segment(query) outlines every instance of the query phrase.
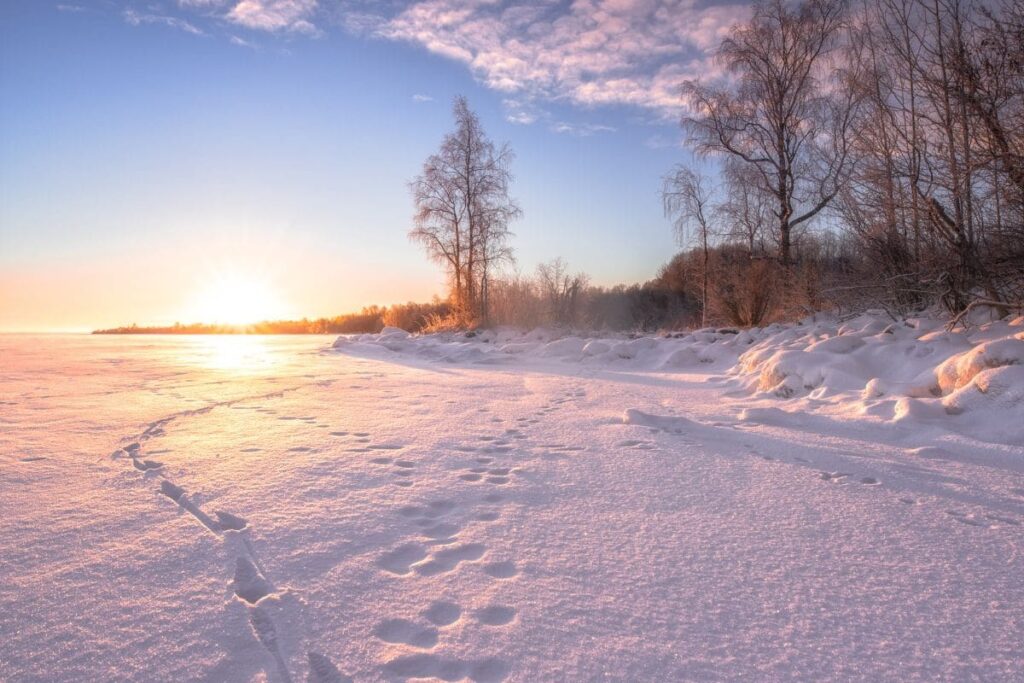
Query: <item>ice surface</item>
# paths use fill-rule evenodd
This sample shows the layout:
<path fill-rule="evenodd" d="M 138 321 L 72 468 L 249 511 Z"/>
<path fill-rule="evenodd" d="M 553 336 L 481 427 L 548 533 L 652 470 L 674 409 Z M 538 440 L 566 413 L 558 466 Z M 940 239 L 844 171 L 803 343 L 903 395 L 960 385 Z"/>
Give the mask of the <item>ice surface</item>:
<path fill-rule="evenodd" d="M 897 323 L 871 315 L 746 331 L 706 330 L 674 338 L 561 337 L 551 330 L 488 332 L 476 338 L 407 336 L 326 338 L 0 337 L 0 681 L 385 681 L 419 679 L 490 681 L 863 680 L 1014 680 L 1023 668 L 1024 572 L 1021 321 L 991 323 L 953 334 L 929 319 Z"/>

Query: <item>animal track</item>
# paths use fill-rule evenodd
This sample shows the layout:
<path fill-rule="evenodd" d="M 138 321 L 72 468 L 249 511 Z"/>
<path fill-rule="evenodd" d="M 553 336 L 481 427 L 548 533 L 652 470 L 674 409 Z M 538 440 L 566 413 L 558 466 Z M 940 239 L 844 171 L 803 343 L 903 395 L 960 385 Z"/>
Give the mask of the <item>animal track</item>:
<path fill-rule="evenodd" d="M 261 607 L 257 605 L 250 613 L 250 623 L 257 638 L 271 654 L 275 660 L 280 676 L 286 683 L 290 683 L 291 678 L 279 648 L 277 632 L 274 624 L 270 617 Z"/>
<path fill-rule="evenodd" d="M 236 567 L 232 583 L 235 595 L 246 602 L 254 605 L 273 591 L 272 585 L 261 575 L 259 571 L 251 561 L 243 557 L 237 557 L 236 562 Z"/>
<path fill-rule="evenodd" d="M 132 460 L 134 467 L 139 470 L 145 472 L 152 470 L 163 468 L 163 463 L 152 460 L 143 460 L 133 457 Z"/>
<path fill-rule="evenodd" d="M 220 527 L 225 530 L 240 531 L 247 528 L 248 523 L 245 519 L 223 511 L 214 511 Z"/>
<path fill-rule="evenodd" d="M 516 614 L 516 610 L 511 607 L 500 605 L 492 605 L 479 610 L 476 614 L 477 619 L 483 624 L 490 626 L 500 626 L 508 624 L 512 622 Z"/>
<path fill-rule="evenodd" d="M 477 683 L 492 683 L 503 680 L 509 674 L 510 666 L 501 659 L 492 658 L 471 662 L 428 654 L 417 654 L 402 657 L 392 660 L 385 665 L 385 673 L 403 680 L 425 678 L 436 678 L 445 681 L 457 681 L 467 677 Z"/>
<path fill-rule="evenodd" d="M 428 561 L 417 564 L 414 569 L 420 576 L 432 576 L 453 571 L 463 562 L 474 561 L 480 559 L 486 551 L 486 547 L 479 543 L 470 543 L 464 545 L 443 549 L 434 554 Z"/>
<path fill-rule="evenodd" d="M 518 574 L 518 570 L 514 562 L 510 561 L 502 561 L 488 564 L 482 569 L 486 574 L 494 578 L 505 579 L 514 577 Z"/>
<path fill-rule="evenodd" d="M 412 622 L 402 619 L 389 619 L 377 625 L 374 631 L 374 635 L 385 642 L 400 644 L 404 644 L 423 649 L 433 648 L 437 644 L 438 636 L 437 628 L 431 627 L 421 627 Z"/>
<path fill-rule="evenodd" d="M 405 575 L 411 573 L 411 566 L 425 559 L 427 556 L 426 550 L 419 544 L 410 543 L 398 547 L 382 555 L 378 560 L 378 565 L 387 571 L 399 575 Z"/>
<path fill-rule="evenodd" d="M 309 669 L 307 683 L 352 683 L 353 679 L 342 674 L 337 668 L 327 657 L 313 652 L 307 653 Z"/>
<path fill-rule="evenodd" d="M 423 616 L 434 625 L 440 627 L 448 626 L 458 621 L 461 616 L 461 609 L 457 604 L 443 601 L 435 602 L 423 612 Z"/>

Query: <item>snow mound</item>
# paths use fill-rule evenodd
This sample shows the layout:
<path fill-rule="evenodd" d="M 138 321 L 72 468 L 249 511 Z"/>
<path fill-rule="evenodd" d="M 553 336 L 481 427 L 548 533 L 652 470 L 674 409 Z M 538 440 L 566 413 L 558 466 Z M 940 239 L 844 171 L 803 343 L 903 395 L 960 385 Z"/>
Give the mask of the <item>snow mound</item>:
<path fill-rule="evenodd" d="M 397 354 L 442 363 L 484 365 L 555 363 L 587 366 L 606 371 L 706 374 L 726 374 L 728 395 L 747 402 L 739 419 L 760 424 L 798 423 L 799 413 L 822 411 L 848 419 L 869 419 L 900 426 L 931 424 L 1002 443 L 1024 444 L 1024 317 L 983 322 L 966 330 L 947 331 L 945 318 L 924 316 L 896 321 L 878 310 L 843 320 L 820 314 L 796 323 L 744 330 L 707 328 L 687 333 L 653 336 L 567 334 L 541 328 L 525 333 L 507 328 L 464 334 L 411 335 L 390 327 L 378 334 L 339 337 L 333 347 L 342 352 L 380 356 Z M 651 417 L 628 412 L 624 422 L 672 430 Z M 782 401 L 787 407 L 781 413 L 762 404 Z"/>

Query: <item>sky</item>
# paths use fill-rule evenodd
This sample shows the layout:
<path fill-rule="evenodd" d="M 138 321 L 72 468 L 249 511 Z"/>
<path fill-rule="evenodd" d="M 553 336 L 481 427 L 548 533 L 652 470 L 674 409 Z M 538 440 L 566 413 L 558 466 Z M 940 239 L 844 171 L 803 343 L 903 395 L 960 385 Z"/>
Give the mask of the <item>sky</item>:
<path fill-rule="evenodd" d="M 603 286 L 649 280 L 679 247 L 660 202 L 661 178 L 676 164 L 694 162 L 681 143 L 679 82 L 716 73 L 708 52 L 731 25 L 749 12 L 745 4 L 709 4 L 703 1 L 583 0 L 373 2 L 358 0 L 163 0 L 158 2 L 7 0 L 0 4 L 0 331 L 84 330 L 117 325 L 199 321 L 217 282 L 252 283 L 268 318 L 334 315 L 372 304 L 427 300 L 444 292 L 444 275 L 408 237 L 413 211 L 408 184 L 452 127 L 451 100 L 465 94 L 490 136 L 515 150 L 513 193 L 524 213 L 512 227 L 517 270 L 530 274 L 538 263 L 559 257 Z"/>

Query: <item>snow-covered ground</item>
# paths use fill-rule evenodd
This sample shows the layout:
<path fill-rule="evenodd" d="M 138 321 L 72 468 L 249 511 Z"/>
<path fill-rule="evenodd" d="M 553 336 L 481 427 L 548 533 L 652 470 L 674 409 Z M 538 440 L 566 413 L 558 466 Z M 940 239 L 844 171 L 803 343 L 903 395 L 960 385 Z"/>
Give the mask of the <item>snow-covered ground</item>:
<path fill-rule="evenodd" d="M 1024 320 L 997 322 L 951 334 L 929 319 L 895 324 L 869 315 L 843 324 L 824 320 L 737 334 L 709 331 L 675 339 L 556 339 L 548 332 L 412 338 L 398 332 L 334 340 L 325 338 L 0 337 L 0 681 L 307 681 L 440 679 L 481 681 L 886 680 L 1020 680 L 1024 664 L 1024 388 Z"/>

